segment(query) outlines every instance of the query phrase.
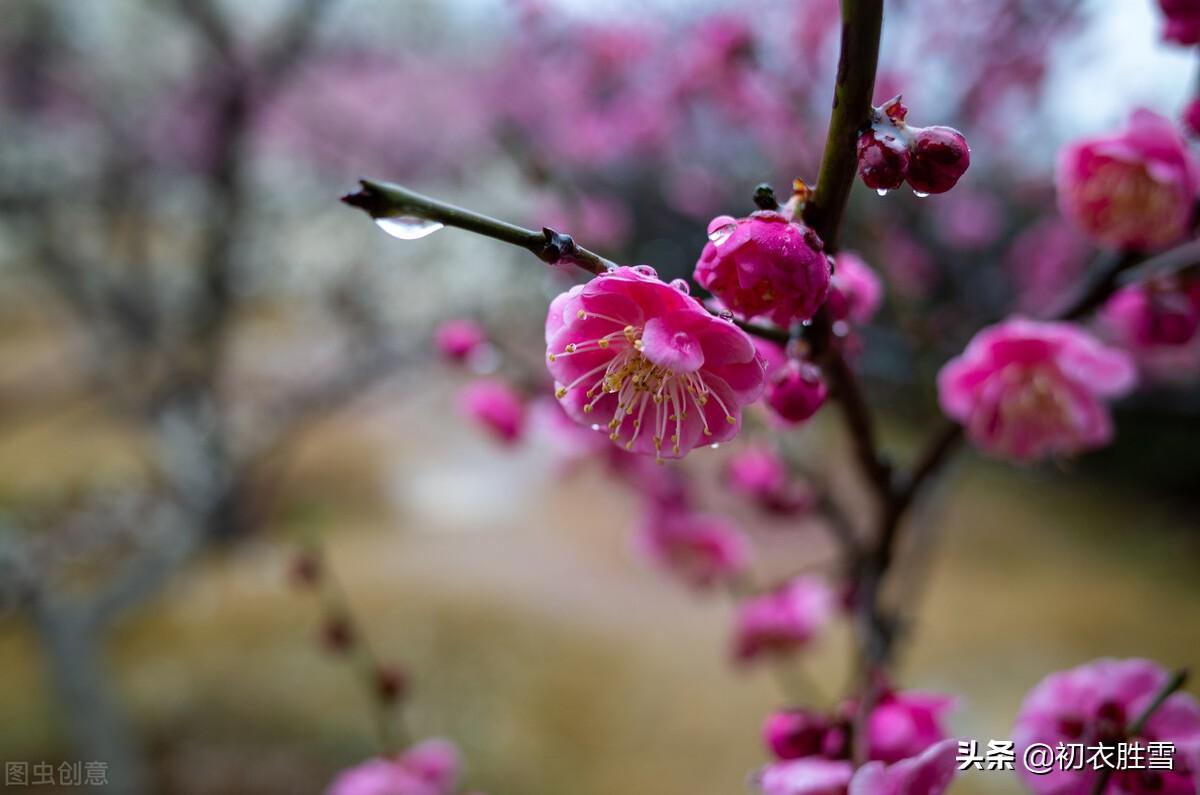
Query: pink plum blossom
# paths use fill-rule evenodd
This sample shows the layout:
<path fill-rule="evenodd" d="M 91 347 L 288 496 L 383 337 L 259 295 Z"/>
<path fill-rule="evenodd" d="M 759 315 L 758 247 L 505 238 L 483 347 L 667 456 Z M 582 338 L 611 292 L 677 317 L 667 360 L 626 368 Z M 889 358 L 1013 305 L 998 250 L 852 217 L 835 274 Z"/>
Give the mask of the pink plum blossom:
<path fill-rule="evenodd" d="M 459 396 L 459 407 L 461 412 L 478 423 L 487 430 L 498 440 L 506 444 L 512 444 L 519 440 L 524 429 L 525 419 L 525 407 L 522 398 L 511 386 L 497 379 L 478 379 L 463 388 Z"/>
<path fill-rule="evenodd" d="M 1041 220 L 1021 233 L 1013 243 L 1006 257 L 1006 263 L 1014 280 L 1017 307 L 1022 311 L 1037 315 L 1046 315 L 1059 305 L 1078 282 L 1087 264 L 1086 257 L 1089 250 L 1086 240 L 1077 229 L 1056 217 Z"/>
<path fill-rule="evenodd" d="M 460 364 L 467 361 L 487 343 L 487 338 L 482 328 L 472 320 L 463 318 L 454 318 L 446 321 L 439 325 L 435 333 L 435 343 L 440 354 L 449 361 Z"/>
<path fill-rule="evenodd" d="M 946 738 L 947 734 L 942 724 L 946 713 L 954 707 L 956 700 L 945 695 L 912 691 L 887 692 L 880 698 L 871 715 L 868 726 L 868 755 L 871 760 L 892 763 L 920 754 Z"/>
<path fill-rule="evenodd" d="M 811 757 L 775 763 L 762 770 L 758 777 L 758 785 L 763 795 L 944 795 L 957 772 L 957 745 L 955 740 L 946 740 L 930 747 L 919 755 L 888 765 L 878 761 L 869 762 L 855 771 L 850 762 Z"/>
<path fill-rule="evenodd" d="M 827 304 L 831 315 L 836 320 L 846 320 L 861 324 L 869 322 L 877 311 L 882 301 L 882 283 L 878 276 L 860 256 L 851 252 L 844 251 L 837 253 L 835 270 Z"/>
<path fill-rule="evenodd" d="M 1017 759 L 1032 743 L 1046 743 L 1055 748 L 1058 743 L 1106 744 L 1164 742 L 1175 743 L 1173 770 L 1117 770 L 1104 791 L 1105 795 L 1150 795 L 1154 793 L 1196 795 L 1200 781 L 1200 705 L 1192 695 L 1176 692 L 1154 711 L 1137 737 L 1130 737 L 1127 730 L 1165 686 L 1170 675 L 1152 661 L 1140 659 L 1121 660 L 1105 658 L 1045 677 L 1026 697 L 1018 715 L 1012 735 L 1017 747 Z M 1018 765 L 1018 771 L 1031 791 L 1039 795 L 1089 795 L 1098 772 L 1087 764 L 1082 770 L 1055 768 L 1045 775 L 1035 775 Z"/>
<path fill-rule="evenodd" d="M 821 755 L 825 745 L 825 739 L 831 727 L 831 720 L 824 715 L 807 709 L 790 709 L 774 712 L 765 722 L 762 731 L 764 742 L 773 755 L 780 760 L 788 760 Z"/>
<path fill-rule="evenodd" d="M 730 458 L 726 466 L 726 481 L 730 489 L 752 500 L 762 508 L 772 513 L 787 514 L 808 507 L 812 504 L 812 495 L 800 484 L 791 479 L 784 461 L 774 450 L 764 446 L 756 446 L 740 451 Z"/>
<path fill-rule="evenodd" d="M 819 369 L 811 363 L 789 360 L 770 377 L 766 390 L 766 402 L 776 418 L 786 425 L 792 425 L 809 420 L 825 402 L 828 391 Z"/>
<path fill-rule="evenodd" d="M 711 315 L 687 292 L 686 282 L 664 284 L 648 266 L 618 268 L 558 296 L 551 304 L 546 323 L 548 367 L 556 382 L 556 393 L 570 417 L 583 424 L 607 424 L 610 439 L 630 451 L 662 458 L 680 458 L 697 446 L 730 440 L 740 428 L 742 407 L 758 399 L 763 389 L 763 366 L 748 335 L 728 321 Z"/>
<path fill-rule="evenodd" d="M 697 282 L 718 297 L 728 309 L 745 318 L 764 316 L 785 327 L 795 320 L 808 320 L 825 301 L 831 280 L 830 260 L 824 253 L 822 243 L 813 231 L 776 211 L 759 211 L 739 220 L 729 216 L 718 216 L 708 226 L 709 239 L 696 266 L 694 275 Z"/>
<path fill-rule="evenodd" d="M 732 581 L 745 571 L 750 558 L 749 545 L 745 535 L 731 522 L 722 516 L 654 505 L 646 514 L 636 532 L 635 543 L 638 550 L 658 568 L 681 579 L 684 583 L 699 590 L 709 589 L 718 584 Z"/>
<path fill-rule="evenodd" d="M 1196 0 L 1159 0 L 1160 7 L 1166 19 L 1166 24 L 1163 35 L 1164 39 L 1183 45 L 1191 45 L 1200 44 L 1200 2 Z"/>
<path fill-rule="evenodd" d="M 327 795 L 450 795 L 454 790 L 460 765 L 458 752 L 453 744 L 441 739 L 432 739 L 416 744 L 396 759 L 374 758 L 341 772 L 327 789 Z"/>
<path fill-rule="evenodd" d="M 1034 321 L 1018 318 L 979 331 L 963 353 L 944 365 L 938 377 L 939 402 L 946 415 L 963 424 L 969 439 L 982 450 L 997 456 L 1026 462 L 1057 455 L 1069 455 L 1108 444 L 1114 429 L 1104 399 L 1118 397 L 1131 389 L 1136 379 L 1132 359 L 1123 351 L 1105 346 L 1088 333 L 1072 324 Z"/>
<path fill-rule="evenodd" d="M 1127 128 L 1120 133 L 1087 138 L 1068 145 L 1059 154 L 1056 175 L 1059 205 L 1063 213 L 1090 236 L 1102 244 L 1125 250 L 1157 250 L 1178 242 L 1189 233 L 1197 191 L 1200 186 L 1200 168 L 1188 150 L 1184 140 L 1171 121 L 1151 111 L 1139 109 L 1132 112 Z"/>
<path fill-rule="evenodd" d="M 1148 349 L 1186 345 L 1194 339 L 1200 326 L 1200 279 L 1183 280 L 1167 279 L 1130 286 L 1116 292 L 1102 310 L 1102 317 L 1117 333 L 1121 343 L 1131 349 Z"/>
<path fill-rule="evenodd" d="M 774 591 L 750 599 L 740 604 L 736 618 L 735 651 L 737 658 L 743 661 L 750 661 L 765 654 L 784 654 L 804 648 L 832 617 L 836 600 L 829 586 L 820 578 L 800 575 Z"/>
<path fill-rule="evenodd" d="M 1182 120 L 1185 128 L 1189 135 L 1193 137 L 1200 137 L 1200 99 L 1193 99 L 1185 108 L 1182 114 Z"/>
<path fill-rule="evenodd" d="M 941 795 L 946 791 L 957 772 L 957 740 L 947 739 L 930 746 L 918 755 L 900 760 L 888 766 L 879 761 L 868 762 L 857 771 L 850 783 L 848 795 Z"/>

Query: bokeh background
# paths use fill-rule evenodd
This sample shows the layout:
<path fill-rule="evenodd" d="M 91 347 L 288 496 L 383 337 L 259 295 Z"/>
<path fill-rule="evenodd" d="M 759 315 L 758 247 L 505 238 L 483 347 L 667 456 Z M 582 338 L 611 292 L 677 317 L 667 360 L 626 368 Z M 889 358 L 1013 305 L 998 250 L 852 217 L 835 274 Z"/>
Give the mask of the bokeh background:
<path fill-rule="evenodd" d="M 468 784 L 497 795 L 745 792 L 748 772 L 764 761 L 757 726 L 782 699 L 768 671 L 736 671 L 729 661 L 730 604 L 689 594 L 652 571 L 629 550 L 639 500 L 595 464 L 570 459 L 534 404 L 520 445 L 500 446 L 455 410 L 455 394 L 472 376 L 439 363 L 430 338 L 441 319 L 472 316 L 490 331 L 495 354 L 479 365 L 543 395 L 540 332 L 547 301 L 571 280 L 501 245 L 453 231 L 399 243 L 336 201 L 362 175 L 391 179 L 520 223 L 556 226 L 622 263 L 651 263 L 665 276 L 689 275 L 712 215 L 747 213 L 755 184 L 815 178 L 836 61 L 838 8 L 831 0 L 676 0 L 271 0 L 267 2 L 6 0 L 0 35 L 0 761 L 108 760 L 114 792 L 319 793 L 336 771 L 377 751 L 370 704 L 351 662 L 325 648 L 320 599 L 294 583 L 295 558 L 318 540 L 375 655 L 401 664 L 412 681 L 403 720 L 416 736 L 452 736 L 465 751 Z M 1085 272 L 1093 253 L 1054 211 L 1053 154 L 1068 139 L 1116 128 L 1135 105 L 1175 117 L 1195 87 L 1195 53 L 1163 44 L 1152 0 L 888 0 L 878 100 L 903 92 L 913 123 L 956 125 L 972 143 L 972 170 L 951 194 L 923 199 L 855 189 L 845 241 L 886 276 L 887 307 L 863 338 L 862 371 L 883 414 L 885 440 L 904 456 L 936 419 L 931 377 L 980 325 L 1012 312 L 1045 309 Z M 1200 395 L 1186 365 L 1169 367 L 1118 409 L 1118 443 L 1067 466 L 1016 469 L 965 454 L 918 516 L 905 566 L 915 622 L 901 674 L 905 685 L 960 694 L 953 730 L 982 740 L 1007 737 L 1022 695 L 1046 673 L 1100 656 L 1149 656 L 1171 667 L 1199 661 Z M 767 520 L 712 488 L 712 500 L 751 530 L 765 558 L 822 566 L 829 544 L 811 523 Z M 862 504 L 837 424 L 819 417 L 788 448 L 853 507 Z M 847 681 L 849 637 L 839 626 L 805 660 L 815 703 L 830 704 Z M 979 772 L 956 782 L 954 793 L 1019 793 L 1015 778 Z M 694 455 L 694 477 L 713 484 L 736 443 Z"/>

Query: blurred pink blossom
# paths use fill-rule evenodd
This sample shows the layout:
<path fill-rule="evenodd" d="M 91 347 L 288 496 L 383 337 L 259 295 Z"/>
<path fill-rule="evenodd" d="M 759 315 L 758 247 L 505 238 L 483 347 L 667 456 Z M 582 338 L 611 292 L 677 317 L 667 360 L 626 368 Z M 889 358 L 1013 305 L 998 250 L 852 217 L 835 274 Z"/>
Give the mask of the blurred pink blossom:
<path fill-rule="evenodd" d="M 802 484 L 792 479 L 783 460 L 774 450 L 764 446 L 754 446 L 738 452 L 729 459 L 725 471 L 727 483 L 732 490 L 752 500 L 763 509 L 772 513 L 787 514 L 811 507 L 814 497 Z"/>
<path fill-rule="evenodd" d="M 735 632 L 735 654 L 740 661 L 750 661 L 765 655 L 774 655 L 790 653 L 807 646 L 832 617 L 835 605 L 834 595 L 826 583 L 818 577 L 798 576 L 774 591 L 747 600 L 738 607 Z"/>
<path fill-rule="evenodd" d="M 373 758 L 339 773 L 327 791 L 327 795 L 450 795 L 454 790 L 460 765 L 458 751 L 452 743 L 439 739 L 430 739 L 414 745 L 396 759 Z"/>
<path fill-rule="evenodd" d="M 1200 2 L 1196 0 L 1159 0 L 1159 5 L 1166 19 L 1166 23 L 1163 35 L 1165 40 L 1184 45 L 1191 45 L 1200 44 Z"/>
<path fill-rule="evenodd" d="M 1100 243 L 1123 250 L 1157 250 L 1174 244 L 1187 235 L 1190 229 L 1197 192 L 1200 187 L 1200 169 L 1173 122 L 1151 111 L 1138 109 L 1131 114 L 1127 128 L 1120 133 L 1083 139 L 1066 146 L 1059 154 L 1056 176 L 1059 204 L 1063 214 Z"/>
<path fill-rule="evenodd" d="M 1168 673 L 1153 662 L 1142 659 L 1121 660 L 1106 658 L 1047 676 L 1025 697 L 1012 733 L 1017 749 L 1017 759 L 1032 743 L 1082 743 L 1087 746 L 1135 741 L 1174 743 L 1173 770 L 1118 770 L 1112 775 L 1103 795 L 1150 795 L 1156 793 L 1195 795 L 1200 784 L 1200 705 L 1192 695 L 1176 692 L 1157 708 L 1136 737 L 1130 737 L 1126 729 L 1143 712 L 1168 681 Z M 1089 795 L 1099 771 L 1092 765 L 1073 770 L 1068 766 L 1055 766 L 1045 775 L 1034 775 L 1018 764 L 1018 771 L 1028 788 L 1038 795 Z"/>
<path fill-rule="evenodd" d="M 835 258 L 836 265 L 828 301 L 829 311 L 835 320 L 848 320 L 854 323 L 865 324 L 872 319 L 882 302 L 883 289 L 881 280 L 862 258 L 853 252 L 840 251 Z"/>
<path fill-rule="evenodd" d="M 691 587 L 702 590 L 735 580 L 746 568 L 749 562 L 750 551 L 747 539 L 733 523 L 721 516 L 694 512 L 684 508 L 665 508 L 655 502 L 648 510 L 638 526 L 635 537 L 636 548 L 658 568 L 678 578 Z"/>
<path fill-rule="evenodd" d="M 607 424 L 611 439 L 628 450 L 661 458 L 680 458 L 697 446 L 728 440 L 739 431 L 742 406 L 757 400 L 763 390 L 763 366 L 748 335 L 730 322 L 710 315 L 686 290 L 686 283 L 666 285 L 649 266 L 621 267 L 556 297 L 550 306 L 546 324 L 548 367 L 556 382 L 556 393 L 570 416 L 582 424 Z"/>
<path fill-rule="evenodd" d="M 439 352 L 444 358 L 453 363 L 462 364 L 487 343 L 487 337 L 482 328 L 472 320 L 464 318 L 455 318 L 442 322 L 435 331 L 435 342 Z"/>
<path fill-rule="evenodd" d="M 794 425 L 810 419 L 823 405 L 828 395 L 828 390 L 820 371 L 816 366 L 808 362 L 789 360 L 768 379 L 766 390 L 766 402 L 771 411 L 773 417 L 785 425 Z"/>
<path fill-rule="evenodd" d="M 521 438 L 525 421 L 525 410 L 523 398 L 508 383 L 495 379 L 478 379 L 463 388 L 459 396 L 459 408 L 462 413 L 475 421 L 491 433 L 496 439 L 505 444 L 514 444 Z"/>
<path fill-rule="evenodd" d="M 968 438 L 980 449 L 997 456 L 1028 462 L 1055 455 L 1068 455 L 1107 444 L 1113 436 L 1112 422 L 1104 400 L 1125 394 L 1136 382 L 1133 362 L 1125 352 L 1106 346 L 1078 327 L 1065 323 L 1038 322 L 1017 318 L 979 331 L 964 353 L 945 365 L 938 376 L 939 401 L 945 414 L 964 425 Z"/>

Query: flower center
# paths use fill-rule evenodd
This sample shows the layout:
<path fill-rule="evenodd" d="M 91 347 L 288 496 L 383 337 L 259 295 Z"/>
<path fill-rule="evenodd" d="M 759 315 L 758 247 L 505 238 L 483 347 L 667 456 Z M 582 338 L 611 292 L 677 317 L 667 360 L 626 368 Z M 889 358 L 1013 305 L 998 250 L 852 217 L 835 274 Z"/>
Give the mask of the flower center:
<path fill-rule="evenodd" d="M 726 405 L 706 381 L 701 371 L 679 372 L 651 361 L 644 355 L 643 328 L 625 324 L 621 329 L 597 338 L 567 345 L 562 352 L 548 352 L 550 360 L 592 351 L 611 350 L 611 357 L 578 377 L 571 383 L 558 388 L 555 396 L 561 399 L 574 390 L 583 389 L 590 401 L 583 406 L 584 413 L 593 413 L 601 400 L 608 396 L 616 396 L 616 405 L 608 426 L 610 440 L 617 442 L 624 438 L 624 449 L 632 450 L 642 433 L 651 433 L 657 461 L 663 463 L 661 455 L 664 445 L 669 442 L 672 454 L 680 455 L 684 421 L 693 409 L 698 413 L 705 438 L 713 435 L 704 409 L 711 398 L 724 412 L 727 423 L 735 424 L 737 420 Z M 681 333 L 672 340 L 681 346 L 695 343 L 689 334 Z M 597 317 L 619 323 L 616 319 L 581 311 L 579 318 Z"/>

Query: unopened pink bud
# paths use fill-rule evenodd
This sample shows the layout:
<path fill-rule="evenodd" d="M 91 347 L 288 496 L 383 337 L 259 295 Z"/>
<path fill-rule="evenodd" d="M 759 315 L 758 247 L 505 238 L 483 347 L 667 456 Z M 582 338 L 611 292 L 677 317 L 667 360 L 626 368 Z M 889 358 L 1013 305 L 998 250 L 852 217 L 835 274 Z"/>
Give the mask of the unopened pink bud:
<path fill-rule="evenodd" d="M 811 418 L 824 403 L 827 396 L 827 388 L 818 368 L 810 363 L 791 361 L 777 372 L 768 384 L 766 392 L 766 402 L 777 416 L 789 423 L 799 423 Z"/>

